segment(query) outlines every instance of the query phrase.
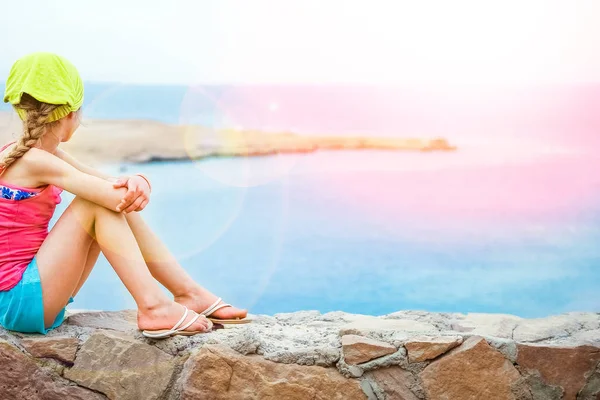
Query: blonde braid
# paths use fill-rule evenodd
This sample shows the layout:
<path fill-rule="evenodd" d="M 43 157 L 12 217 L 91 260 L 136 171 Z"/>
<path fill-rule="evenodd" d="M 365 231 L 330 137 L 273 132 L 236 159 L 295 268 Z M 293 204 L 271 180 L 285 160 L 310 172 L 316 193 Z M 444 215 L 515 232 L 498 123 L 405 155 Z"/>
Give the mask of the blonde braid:
<path fill-rule="evenodd" d="M 14 147 L 0 163 L 0 169 L 4 170 L 24 155 L 28 151 L 37 144 L 46 131 L 50 114 L 60 105 L 56 105 L 40 102 L 27 94 L 23 94 L 21 101 L 16 107 L 20 108 L 26 111 L 27 117 L 23 124 L 24 127 L 23 134 L 19 139 Z"/>

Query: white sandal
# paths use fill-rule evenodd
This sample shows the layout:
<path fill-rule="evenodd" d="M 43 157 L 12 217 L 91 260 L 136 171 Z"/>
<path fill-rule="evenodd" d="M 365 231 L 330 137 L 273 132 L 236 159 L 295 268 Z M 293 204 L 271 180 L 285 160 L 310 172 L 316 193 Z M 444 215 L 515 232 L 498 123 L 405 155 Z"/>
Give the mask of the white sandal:
<path fill-rule="evenodd" d="M 223 319 L 215 318 L 211 318 L 210 315 L 214 314 L 214 312 L 225 307 L 232 307 L 230 304 L 222 303 L 222 299 L 218 298 L 212 305 L 199 314 L 206 316 L 205 317 L 214 323 L 224 325 L 233 325 L 250 323 L 252 321 L 247 318 Z"/>
<path fill-rule="evenodd" d="M 182 317 L 171 329 L 167 330 L 166 329 L 160 330 L 146 330 L 142 331 L 142 335 L 148 338 L 157 339 L 161 339 L 170 337 L 178 335 L 187 336 L 191 336 L 202 333 L 205 333 L 211 330 L 213 324 L 209 322 L 209 326 L 207 330 L 199 331 L 184 331 L 193 324 L 200 318 L 200 314 L 198 314 L 184 306 L 184 313 Z M 183 326 L 181 326 L 188 316 L 190 311 L 196 315 L 188 323 Z"/>

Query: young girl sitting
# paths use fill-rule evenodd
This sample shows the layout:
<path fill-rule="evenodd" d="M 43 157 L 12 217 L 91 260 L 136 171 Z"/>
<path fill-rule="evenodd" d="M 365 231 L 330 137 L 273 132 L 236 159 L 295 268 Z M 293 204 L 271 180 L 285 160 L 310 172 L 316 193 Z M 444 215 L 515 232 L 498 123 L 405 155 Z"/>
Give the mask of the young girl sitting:
<path fill-rule="evenodd" d="M 8 330 L 45 333 L 63 323 L 66 304 L 71 302 L 89 275 L 101 250 L 106 257 L 134 299 L 138 309 L 138 325 L 146 337 L 161 338 L 179 334 L 190 335 L 209 331 L 214 324 L 247 323 L 246 312 L 228 305 L 192 280 L 164 245 L 147 226 L 139 213 L 148 203 L 151 190 L 150 181 L 141 174 L 115 179 L 80 163 L 59 148 L 59 143 L 68 141 L 78 128 L 84 91 L 82 81 L 75 67 L 65 59 L 52 53 L 35 53 L 19 59 L 13 66 L 6 83 L 5 102 L 10 102 L 23 122 L 23 134 L 17 141 L 0 148 L 0 324 Z M 74 194 L 75 198 L 50 231 L 48 227 L 63 189 Z M 174 295 L 172 300 L 161 290 L 156 279 Z"/>

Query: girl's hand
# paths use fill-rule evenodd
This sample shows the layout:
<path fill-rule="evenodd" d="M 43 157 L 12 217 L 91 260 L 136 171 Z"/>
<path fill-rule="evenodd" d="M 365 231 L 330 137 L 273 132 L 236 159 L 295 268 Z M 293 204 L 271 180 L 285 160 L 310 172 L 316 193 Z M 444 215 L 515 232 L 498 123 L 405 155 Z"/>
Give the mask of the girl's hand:
<path fill-rule="evenodd" d="M 147 180 L 140 176 L 134 174 L 134 176 L 118 178 L 116 182 L 112 185 L 115 188 L 127 187 L 127 192 L 117 207 L 116 211 L 127 213 L 134 211 L 138 212 L 143 210 L 149 202 L 150 196 L 150 186 Z"/>

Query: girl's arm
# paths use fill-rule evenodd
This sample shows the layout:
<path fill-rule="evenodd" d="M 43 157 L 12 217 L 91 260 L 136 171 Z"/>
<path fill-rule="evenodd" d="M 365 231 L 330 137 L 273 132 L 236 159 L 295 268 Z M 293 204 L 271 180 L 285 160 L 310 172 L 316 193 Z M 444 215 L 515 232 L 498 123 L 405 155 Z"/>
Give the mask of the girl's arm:
<path fill-rule="evenodd" d="M 64 151 L 57 149 L 55 155 L 78 170 L 90 175 L 98 177 L 112 183 L 115 188 L 127 187 L 127 191 L 118 207 L 118 211 L 124 211 L 127 213 L 134 211 L 142 211 L 149 202 L 151 189 L 149 181 L 140 175 L 135 175 L 131 177 L 120 178 L 112 177 L 80 162 Z"/>
<path fill-rule="evenodd" d="M 40 186 L 48 184 L 54 185 L 94 203 L 114 211 L 119 211 L 117 208 L 128 190 L 124 188 L 114 188 L 112 183 L 102 178 L 81 171 L 60 158 L 40 149 L 32 148 L 24 155 L 22 159 L 26 164 L 27 168 L 38 181 Z"/>
<path fill-rule="evenodd" d="M 55 155 L 61 159 L 74 167 L 80 171 L 95 176 L 113 183 L 117 181 L 118 178 L 110 176 L 104 173 L 82 163 L 61 149 L 57 149 Z"/>

